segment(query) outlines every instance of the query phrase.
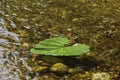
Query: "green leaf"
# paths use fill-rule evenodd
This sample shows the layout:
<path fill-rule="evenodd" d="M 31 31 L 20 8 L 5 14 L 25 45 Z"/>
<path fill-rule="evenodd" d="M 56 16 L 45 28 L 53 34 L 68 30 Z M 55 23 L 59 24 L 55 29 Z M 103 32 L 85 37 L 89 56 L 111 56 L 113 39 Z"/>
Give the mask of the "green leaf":
<path fill-rule="evenodd" d="M 71 41 L 67 38 L 62 37 L 58 37 L 56 38 L 47 39 L 45 40 L 38 43 L 40 44 L 38 44 L 33 48 L 31 49 L 31 53 L 45 55 L 60 56 L 75 56 L 83 54 L 90 51 L 89 47 L 90 49 L 90 47 L 84 44 L 80 44 L 78 43 L 72 46 L 66 46 L 66 47 L 63 45 L 71 43 L 69 42 Z"/>

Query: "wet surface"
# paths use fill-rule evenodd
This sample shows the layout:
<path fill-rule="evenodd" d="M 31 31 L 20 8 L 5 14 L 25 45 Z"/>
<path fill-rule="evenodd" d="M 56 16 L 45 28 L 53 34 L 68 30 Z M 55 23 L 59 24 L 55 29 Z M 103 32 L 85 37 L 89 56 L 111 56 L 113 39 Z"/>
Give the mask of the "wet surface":
<path fill-rule="evenodd" d="M 85 80 L 90 80 L 91 73 L 98 72 L 108 72 L 111 76 L 113 80 L 119 80 L 120 78 L 120 53 L 120 17 L 120 4 L 119 0 L 102 0 L 98 1 L 94 0 L 93 1 L 87 0 L 69 0 L 69 2 L 66 0 L 33 0 L 1 0 L 0 3 L 0 80 L 40 80 L 47 79 L 56 80 L 60 79 L 62 80 L 66 79 L 70 80 L 71 79 L 76 80 L 80 79 L 79 77 L 83 78 Z M 41 40 L 57 36 L 63 36 L 61 35 L 68 37 L 75 42 L 77 42 L 87 44 L 91 46 L 91 52 L 90 56 L 95 57 L 93 58 L 79 58 L 79 60 L 84 62 L 85 61 L 89 62 L 88 64 L 84 64 L 84 67 L 88 69 L 81 68 L 83 67 L 81 64 L 75 67 L 80 67 L 80 71 L 81 69 L 83 71 L 74 72 L 73 70 L 74 74 L 69 74 L 69 70 L 65 75 L 60 76 L 56 75 L 48 70 L 42 71 L 43 73 L 33 72 L 33 68 L 37 66 L 41 66 L 43 68 L 47 67 L 50 68 L 53 64 L 46 62 L 37 59 L 38 55 L 32 54 L 29 52 L 31 48 Z M 78 60 L 73 60 L 73 61 L 68 60 L 69 58 L 64 63 L 70 68 L 71 63 Z M 104 61 L 99 64 L 95 62 L 94 62 L 96 59 L 102 61 Z M 92 68 L 88 68 L 89 63 L 92 63 Z M 94 66 L 95 63 L 98 67 Z M 81 75 L 82 74 L 84 76 L 79 76 L 79 74 Z M 72 62 L 68 64 L 68 61 Z"/>

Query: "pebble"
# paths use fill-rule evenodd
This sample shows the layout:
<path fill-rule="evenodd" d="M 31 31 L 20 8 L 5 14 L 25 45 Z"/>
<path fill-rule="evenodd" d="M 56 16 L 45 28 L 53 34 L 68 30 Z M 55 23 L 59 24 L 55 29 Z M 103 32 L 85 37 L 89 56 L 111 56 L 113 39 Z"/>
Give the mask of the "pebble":
<path fill-rule="evenodd" d="M 76 74 L 76 73 L 84 71 L 83 70 L 83 69 L 79 67 L 74 67 L 76 68 L 70 68 L 68 69 L 68 73 L 72 74 Z"/>
<path fill-rule="evenodd" d="M 38 79 L 32 79 L 35 80 L 58 80 L 56 75 L 55 75 L 52 73 L 47 73 L 49 74 L 40 75 L 36 78 Z"/>
<path fill-rule="evenodd" d="M 47 70 L 49 68 L 46 66 L 38 66 L 33 68 L 33 72 L 41 72 Z"/>
<path fill-rule="evenodd" d="M 96 72 L 98 73 L 93 73 L 92 78 L 92 80 L 112 80 L 110 78 L 110 74 L 109 73 L 101 72 Z"/>
<path fill-rule="evenodd" d="M 67 72 L 68 68 L 65 64 L 61 63 L 57 63 L 53 65 L 52 66 L 50 69 L 50 71 L 59 73 L 63 73 Z"/>

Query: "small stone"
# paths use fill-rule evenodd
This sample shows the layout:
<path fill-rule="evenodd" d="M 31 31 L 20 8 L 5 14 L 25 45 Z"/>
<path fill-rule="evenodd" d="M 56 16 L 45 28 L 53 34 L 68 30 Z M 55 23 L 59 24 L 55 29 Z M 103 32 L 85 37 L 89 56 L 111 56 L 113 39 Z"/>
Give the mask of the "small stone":
<path fill-rule="evenodd" d="M 48 74 L 40 75 L 37 77 L 38 78 L 33 80 L 58 80 L 56 75 L 55 75 L 52 73 L 46 73 Z"/>
<path fill-rule="evenodd" d="M 71 80 L 92 80 L 88 77 L 90 77 L 90 73 L 86 72 L 84 73 L 80 73 L 76 74 L 71 77 Z"/>
<path fill-rule="evenodd" d="M 92 76 L 92 80 L 110 80 L 110 74 L 109 73 L 101 72 L 97 72 L 99 73 L 94 73 Z"/>
<path fill-rule="evenodd" d="M 75 74 L 79 72 L 83 71 L 83 69 L 79 67 L 74 67 L 76 68 L 70 68 L 68 69 L 68 73 L 73 74 Z"/>
<path fill-rule="evenodd" d="M 66 29 L 69 31 L 72 31 L 72 29 L 70 28 Z"/>
<path fill-rule="evenodd" d="M 41 72 L 47 70 L 49 68 L 46 66 L 38 66 L 33 68 L 33 72 Z"/>
<path fill-rule="evenodd" d="M 22 44 L 23 49 L 24 48 L 29 48 L 29 44 L 25 42 Z"/>
<path fill-rule="evenodd" d="M 97 4 L 93 4 L 92 6 L 97 7 Z"/>
<path fill-rule="evenodd" d="M 67 72 L 68 68 L 67 66 L 62 63 L 57 63 L 53 65 L 52 66 L 50 70 L 51 71 L 60 73 L 64 73 Z"/>

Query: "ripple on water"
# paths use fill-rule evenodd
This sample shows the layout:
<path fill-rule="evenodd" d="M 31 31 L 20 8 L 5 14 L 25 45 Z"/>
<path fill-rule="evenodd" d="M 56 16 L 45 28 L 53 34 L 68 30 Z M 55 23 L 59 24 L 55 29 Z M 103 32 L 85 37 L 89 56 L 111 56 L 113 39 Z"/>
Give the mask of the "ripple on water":
<path fill-rule="evenodd" d="M 19 36 L 17 34 L 10 32 L 5 28 L 0 27 L 0 37 L 6 38 L 10 38 L 15 40 L 16 41 L 20 41 L 19 38 Z"/>
<path fill-rule="evenodd" d="M 21 69 L 22 68 L 18 67 L 22 65 L 23 66 L 22 69 L 23 69 L 25 68 L 26 70 L 26 65 L 28 68 L 27 64 L 23 58 L 24 57 L 20 57 L 19 55 L 20 53 L 19 48 L 21 44 L 20 42 L 19 35 L 15 33 L 8 31 L 7 28 L 0 27 L 0 80 L 21 80 L 21 75 L 23 75 L 21 71 Z"/>
<path fill-rule="evenodd" d="M 0 18 L 0 25 L 4 25 L 5 23 L 4 19 Z"/>
<path fill-rule="evenodd" d="M 12 52 L 14 54 L 10 55 L 9 55 L 11 52 L 10 50 L 1 46 L 0 47 L 0 80 L 20 80 L 20 75 L 19 77 L 20 71 L 21 70 L 18 70 L 17 66 L 16 66 L 18 62 L 17 63 L 18 60 L 16 54 L 19 54 L 16 52 Z"/>

